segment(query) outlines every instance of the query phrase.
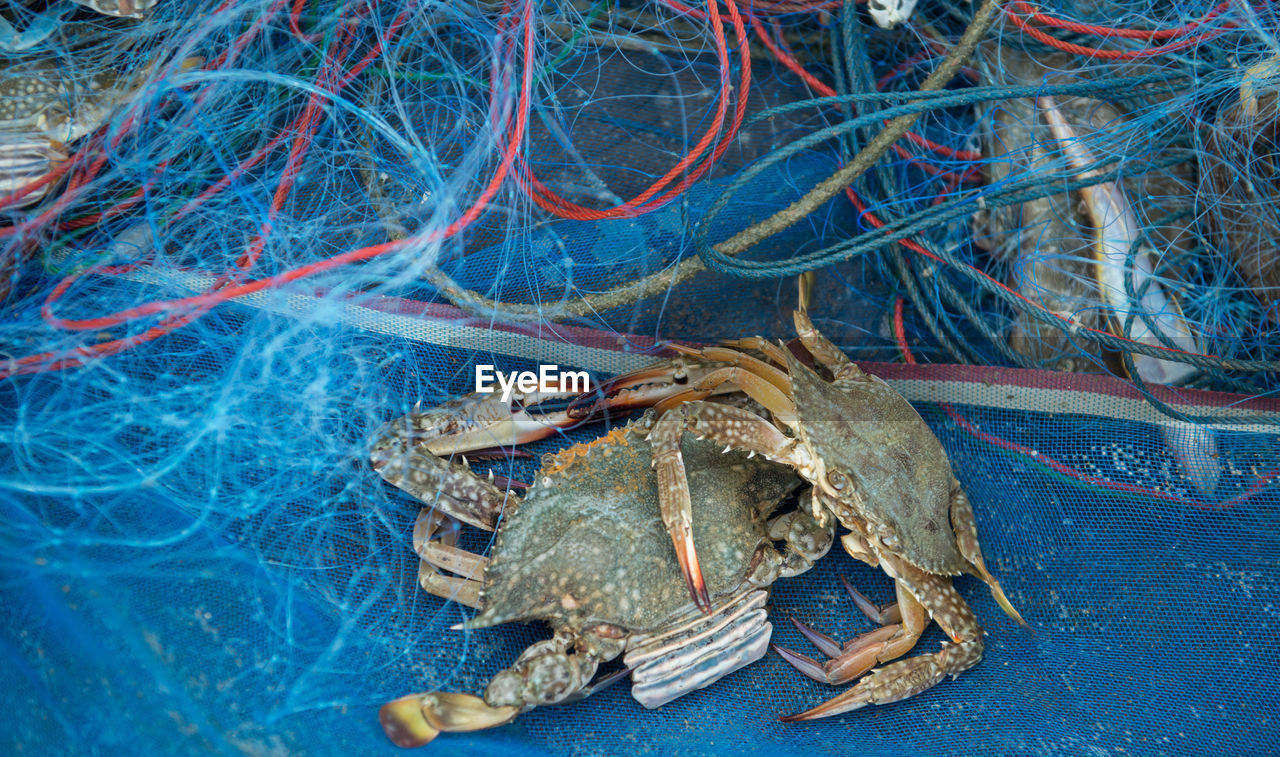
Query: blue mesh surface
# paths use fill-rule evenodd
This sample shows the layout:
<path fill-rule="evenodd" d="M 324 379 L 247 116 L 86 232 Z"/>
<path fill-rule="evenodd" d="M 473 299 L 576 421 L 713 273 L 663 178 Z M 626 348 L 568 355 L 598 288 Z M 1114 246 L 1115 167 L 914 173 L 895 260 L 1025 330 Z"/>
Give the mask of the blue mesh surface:
<path fill-rule="evenodd" d="M 213 440 L 194 442 L 189 459 L 220 459 L 217 472 L 181 465 L 161 484 L 93 494 L 35 493 L 6 497 L 5 706 L 24 714 L 7 734 L 11 748 L 37 750 L 89 743 L 107 754 L 145 744 L 166 751 L 392 752 L 375 722 L 378 703 L 411 690 L 476 690 L 544 631 L 523 625 L 469 633 L 448 630 L 469 613 L 419 592 L 408 539 L 417 506 L 381 485 L 350 453 L 359 425 L 342 418 L 332 437 L 312 436 L 305 460 L 273 460 L 271 440 L 293 424 L 260 424 L 258 439 L 223 452 Z M 1230 506 L 1208 508 L 1101 490 L 1054 474 L 1034 459 L 992 448 L 923 404 L 973 501 L 989 564 L 1033 629 L 1025 632 L 1003 616 L 982 586 L 961 578 L 960 588 L 986 628 L 987 657 L 975 669 L 905 702 L 809 724 L 780 724 L 775 717 L 828 698 L 832 690 L 803 678 L 774 655 L 656 711 L 644 711 L 619 684 L 579 704 L 535 710 L 496 733 L 445 736 L 432 747 L 446 753 L 594 753 L 635 748 L 694 754 L 735 752 L 937 754 L 965 752 L 1195 754 L 1217 747 L 1238 754 L 1264 754 L 1273 732 L 1276 582 L 1277 496 L 1272 489 Z M 1101 479 L 1151 482 L 1170 475 L 1167 453 L 1153 448 L 1151 427 L 1085 415 L 1042 414 L 957 405 L 953 409 L 982 430 L 1060 460 L 1087 460 Z M 803 650 L 806 642 L 783 619 L 794 616 L 840 639 L 869 628 L 838 587 L 841 573 L 879 602 L 892 598 L 888 578 L 835 551 L 808 574 L 778 583 L 771 602 L 776 643 Z M 1276 435 L 1238 433 L 1219 440 L 1230 470 L 1251 471 L 1275 465 Z M 241 506 L 217 517 L 193 517 L 178 495 L 196 489 Z M 296 408 L 246 397 L 255 417 L 299 420 Z M 337 407 L 359 400 L 354 385 L 333 383 L 324 404 Z M 122 443 L 102 453 L 142 463 L 146 448 Z M 919 644 L 926 651 L 942 639 L 932 628 Z M 292 493 L 328 492 L 320 504 Z M 51 481 L 71 474 L 45 463 Z"/>
<path fill-rule="evenodd" d="M 67 2 L 12 4 L 0 33 L 8 81 L 35 56 L 53 55 L 84 74 L 123 54 L 139 66 L 158 50 L 212 61 L 261 20 L 262 28 L 223 69 L 171 73 L 138 95 L 148 115 L 130 126 L 121 111 L 75 169 L 106 159 L 78 196 L 61 183 L 39 205 L 5 207 L 0 275 L 0 547 L 0 750 L 17 754 L 395 754 L 376 717 L 382 703 L 415 691 L 475 692 L 548 630 L 538 623 L 453 631 L 472 611 L 421 591 L 411 536 L 419 504 L 383 482 L 367 463 L 370 432 L 389 419 L 470 391 L 477 363 L 514 371 L 552 362 L 603 378 L 647 364 L 665 338 L 707 343 L 747 335 L 792 338 L 793 260 L 875 234 L 843 194 L 744 255 L 779 266 L 772 279 L 703 273 L 655 295 L 566 319 L 553 307 L 664 271 L 797 200 L 864 144 L 892 100 L 858 102 L 855 112 L 805 102 L 816 94 L 762 48 L 755 51 L 746 125 L 706 175 L 661 210 L 610 220 L 555 218 L 511 177 L 466 232 L 220 303 L 183 328 L 83 365 L 15 373 L 13 360 L 141 334 L 161 321 L 154 313 L 82 330 L 61 329 L 52 318 L 87 318 L 206 291 L 224 273 L 237 282 L 279 273 L 354 248 L 445 227 L 476 199 L 501 159 L 493 115 L 512 102 L 488 91 L 494 58 L 518 73 L 520 58 L 494 42 L 511 31 L 500 6 L 381 3 L 302 3 L 294 30 L 286 2 L 161 3 L 140 22 L 103 18 Z M 972 214 L 1007 197 L 1008 184 L 960 187 L 893 153 L 854 188 L 890 221 L 969 197 L 965 212 L 926 224 L 912 237 L 956 256 L 958 265 L 884 245 L 821 266 L 813 309 L 818 327 L 851 356 L 894 381 L 938 435 L 973 503 L 987 563 L 1031 628 L 1012 623 L 975 579 L 956 580 L 987 634 L 978 666 L 911 699 L 808 724 L 778 721 L 839 691 L 805 678 L 775 654 L 652 712 L 637 704 L 624 681 L 576 704 L 536 709 L 497 730 L 442 735 L 421 754 L 1118 755 L 1272 754 L 1280 740 L 1280 436 L 1273 290 L 1231 257 L 1219 192 L 1199 181 L 1221 162 L 1196 135 L 1223 123 L 1246 68 L 1274 54 L 1274 7 L 1234 9 L 1232 32 L 1121 73 L 1094 59 L 1042 79 L 1116 100 L 1119 76 L 1178 75 L 1176 94 L 1130 103 L 1121 126 L 1090 143 L 1125 182 L 1181 149 L 1196 170 L 1160 174 L 1184 194 L 1186 237 L 1159 258 L 1160 275 L 1203 334 L 1203 353 L 1250 364 L 1212 365 L 1162 399 L 1213 428 L 1220 479 L 1210 495 L 1196 489 L 1165 439 L 1168 422 L 1120 377 L 1116 357 L 1078 333 L 1066 342 L 1083 375 L 989 367 L 1036 364 L 1009 351 L 1009 335 L 1026 310 L 994 292 L 1021 264 L 974 242 Z M 599 208 L 636 196 L 694 146 L 714 113 L 720 72 L 705 21 L 657 3 L 537 5 L 536 84 L 522 159 L 560 195 Z M 914 89 L 937 58 L 917 57 L 937 34 L 954 42 L 973 12 L 968 5 L 922 3 L 914 26 L 875 31 L 858 8 L 764 14 L 808 71 L 851 92 L 869 73 L 899 93 Z M 812 654 L 790 617 L 844 640 L 871 628 L 841 589 L 842 575 L 878 603 L 894 597 L 890 579 L 835 548 L 809 572 L 773 586 L 774 643 Z M 955 150 L 980 150 L 993 111 L 1026 76 L 999 71 L 988 46 L 984 61 L 916 131 Z M 292 142 L 235 176 L 193 211 L 185 207 L 296 122 L 329 55 L 353 65 L 385 38 L 373 64 L 325 102 L 286 203 L 270 211 Z M 1044 9 L 1092 22 L 1165 29 L 1202 17 L 1212 5 L 1080 2 Z M 431 278 L 434 266 L 480 297 L 550 306 L 531 319 L 479 307 L 465 313 Z M 1071 173 L 1049 159 L 1017 165 L 1007 181 L 1064 186 Z M 1010 51 L 1042 50 L 1004 20 L 987 37 Z M 798 140 L 861 114 L 867 127 L 811 144 Z M 106 261 L 132 268 L 80 278 L 55 298 L 62 277 Z M 584 428 L 531 445 L 532 457 L 599 432 Z M 235 266 L 266 222 L 264 255 L 246 272 Z M 1267 156 L 1238 166 L 1265 194 Z M 912 654 L 933 652 L 945 637 L 931 626 Z M 494 469 L 518 480 L 533 469 L 521 460 Z M 852 12 L 862 48 L 839 41 Z M 491 537 L 475 531 L 462 546 L 484 553 Z M 1274 202 L 1258 203 L 1258 225 L 1275 222 Z M 1144 225 L 1157 225 L 1153 202 L 1140 206 Z M 966 161 L 937 159 L 932 165 L 963 172 Z M 898 366 L 905 345 L 923 365 Z M 137 203 L 111 210 L 145 184 Z"/>

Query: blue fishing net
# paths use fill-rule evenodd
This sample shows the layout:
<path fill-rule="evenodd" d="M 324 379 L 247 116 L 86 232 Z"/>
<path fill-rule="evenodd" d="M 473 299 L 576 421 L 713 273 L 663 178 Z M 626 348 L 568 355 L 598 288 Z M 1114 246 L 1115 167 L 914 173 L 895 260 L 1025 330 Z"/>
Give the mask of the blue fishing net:
<path fill-rule="evenodd" d="M 473 390 L 478 363 L 513 372 L 551 363 L 605 379 L 652 363 L 666 338 L 701 343 L 749 335 L 791 339 L 796 273 L 818 269 L 813 319 L 838 346 L 905 395 L 939 437 L 973 503 L 987 563 L 1031 628 L 1016 626 L 975 579 L 955 580 L 986 631 L 984 659 L 975 668 L 907 700 L 805 724 L 778 722 L 843 690 L 806 679 L 775 654 L 651 712 L 632 700 L 626 680 L 572 705 L 536 709 L 495 730 L 443 734 L 422 753 L 547 754 L 1266 754 L 1277 739 L 1276 618 L 1280 595 L 1280 404 L 1276 399 L 1274 178 L 1276 17 L 1273 4 L 1063 2 L 1005 9 L 966 69 L 938 95 L 909 96 L 958 42 L 975 6 L 923 3 L 906 28 L 879 31 L 853 3 L 742 4 L 752 73 L 738 131 L 700 172 L 735 119 L 743 65 L 727 6 L 719 6 L 727 41 L 720 52 L 705 7 L 639 3 L 486 4 L 293 2 L 161 3 L 136 20 L 110 17 L 69 2 L 11 3 L 0 31 L 7 84 L 59 60 L 60 103 L 89 120 L 95 75 L 112 68 L 124 79 L 97 129 L 71 143 L 42 195 L 4 202 L 0 320 L 0 490 L 0 706 L 10 715 L 0 743 L 12 753 L 392 754 L 377 708 L 406 693 L 436 690 L 475 693 L 548 630 L 538 623 L 455 631 L 472 610 L 421 590 L 411 534 L 421 504 L 383 482 L 368 463 L 369 435 L 385 421 Z M 1115 307 L 1090 283 L 1092 242 L 1078 207 L 1083 186 L 1122 186 L 1154 261 L 1152 274 L 1199 336 L 1179 388 L 1132 380 L 1134 322 L 1161 314 Z M 789 617 L 843 641 L 873 628 L 843 591 L 841 575 L 880 604 L 894 597 L 890 579 L 836 549 L 805 574 L 776 583 L 769 604 L 776 644 L 815 655 Z M 925 112 L 909 139 L 850 186 L 868 216 L 843 192 L 738 256 L 716 251 L 721 241 L 793 204 L 867 145 L 889 116 Z M 1092 153 L 1088 170 L 1070 165 L 1031 100 L 1052 95 Z M 603 219 L 567 208 L 610 209 L 640 195 L 687 155 L 699 155 L 652 197 L 694 177 L 662 205 Z M 585 426 L 530 445 L 531 458 L 491 462 L 496 473 L 527 481 L 540 454 L 601 433 Z M 1153 56 L 1118 62 L 1054 49 L 1014 18 L 1071 45 L 1129 52 L 1205 37 Z M 1087 27 L 1186 30 L 1156 39 L 1101 37 Z M 837 94 L 829 100 L 782 62 L 787 56 Z M 934 652 L 945 636 L 931 626 L 911 654 Z M 384 254 L 325 261 L 390 241 L 401 246 Z M 712 270 L 653 286 L 693 260 Z M 484 554 L 493 537 L 475 530 L 461 544 Z M 522 107 L 528 117 L 519 150 L 509 150 Z M 1068 28 L 1033 19 L 1030 12 L 1081 22 Z M 171 303 L 222 289 L 234 298 Z"/>

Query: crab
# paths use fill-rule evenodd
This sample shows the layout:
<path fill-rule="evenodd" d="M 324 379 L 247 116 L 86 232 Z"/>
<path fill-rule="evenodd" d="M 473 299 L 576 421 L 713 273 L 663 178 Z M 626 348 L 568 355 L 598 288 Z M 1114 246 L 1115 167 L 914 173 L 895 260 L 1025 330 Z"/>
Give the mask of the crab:
<path fill-rule="evenodd" d="M 68 157 L 67 147 L 103 126 L 120 105 L 129 102 L 160 67 L 162 59 L 157 57 L 151 63 L 126 76 L 114 67 L 81 81 L 72 80 L 53 60 L 10 65 L 0 76 L 0 196 L 10 193 L 47 174 Z M 47 184 L 22 198 L 21 205 L 31 205 L 43 198 L 51 187 Z M 176 66 L 184 70 L 202 66 L 203 59 L 194 57 L 181 60 Z"/>
<path fill-rule="evenodd" d="M 779 646 L 774 648 L 789 663 L 815 680 L 837 685 L 861 678 L 857 684 L 829 701 L 782 720 L 808 720 L 907 698 L 975 665 L 983 653 L 982 631 L 972 611 L 952 585 L 952 576 L 970 573 L 987 584 L 1002 609 L 1021 625 L 1026 625 L 985 565 L 979 544 L 973 510 L 938 439 L 904 398 L 878 378 L 864 373 L 816 329 L 807 313 L 811 274 L 800 280 L 800 302 L 793 315 L 800 342 L 820 367 L 813 370 L 785 347 L 756 337 L 728 342 L 724 346 L 699 349 L 674 346 L 684 357 L 722 366 L 656 405 L 661 414 L 650 432 L 662 508 L 697 523 L 682 446 L 688 431 L 730 449 L 753 453 L 794 470 L 811 486 L 807 500 L 814 522 L 826 529 L 837 523 L 849 531 L 839 541 L 851 556 L 881 569 L 895 581 L 897 602 L 879 609 L 853 590 L 855 604 L 882 627 L 842 644 L 797 622 L 799 629 L 830 659 L 823 663 Z M 937 652 L 897 661 L 913 647 L 932 619 L 951 639 Z M 703 399 L 729 384 L 763 406 L 769 418 L 748 409 Z M 712 607 L 694 548 L 681 565 L 693 578 L 690 584 L 694 600 L 706 611 Z M 624 388 L 638 380 L 653 381 L 654 369 L 619 378 L 604 387 L 608 392 Z M 741 350 L 752 350 L 764 356 L 761 360 Z"/>
<path fill-rule="evenodd" d="M 834 528 L 816 523 L 803 506 L 779 515 L 774 512 L 803 482 L 786 468 L 743 453 L 725 453 L 710 442 L 688 439 L 681 444 L 695 516 L 691 533 L 703 547 L 702 569 L 708 601 L 705 615 L 691 600 L 661 507 L 649 438 L 653 415 L 546 457 L 523 499 L 509 493 L 509 482 L 477 476 L 465 462 L 450 461 L 442 455 L 509 444 L 547 435 L 574 421 L 565 413 L 534 418 L 522 403 L 507 404 L 490 397 L 467 397 L 432 413 L 414 414 L 386 425 L 373 449 L 372 462 L 384 479 L 426 502 L 415 527 L 414 546 L 421 559 L 419 582 L 426 591 L 479 610 L 462 628 L 479 629 L 513 621 L 544 620 L 555 636 L 526 648 L 512 666 L 494 676 L 481 697 L 462 693 L 426 692 L 397 699 L 381 708 L 380 719 L 390 739 L 402 748 L 424 744 L 443 732 L 498 727 L 533 707 L 576 701 L 631 673 L 633 698 L 651 709 L 709 684 L 765 655 L 772 630 L 764 606 L 772 582 L 808 570 L 833 544 Z M 492 552 L 486 558 L 457 548 L 458 521 L 496 532 Z M 623 654 L 624 669 L 592 683 L 599 665 Z M 638 400 L 635 394 L 615 399 L 615 406 Z"/>

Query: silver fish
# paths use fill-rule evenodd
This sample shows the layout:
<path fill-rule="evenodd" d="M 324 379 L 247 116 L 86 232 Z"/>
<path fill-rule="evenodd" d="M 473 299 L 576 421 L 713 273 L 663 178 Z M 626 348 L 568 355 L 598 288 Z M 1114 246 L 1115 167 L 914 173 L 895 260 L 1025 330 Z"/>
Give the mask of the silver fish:
<path fill-rule="evenodd" d="M 1132 291 L 1142 292 L 1137 309 L 1150 315 L 1157 331 L 1180 349 L 1190 352 L 1199 352 L 1196 336 L 1174 301 L 1167 296 L 1163 287 L 1154 278 L 1154 268 L 1150 251 L 1143 243 L 1134 256 L 1132 269 L 1127 267 L 1130 251 L 1143 239 L 1142 230 L 1132 207 L 1118 185 L 1113 182 L 1105 182 L 1080 189 L 1084 209 L 1095 234 L 1094 252 L 1098 285 L 1106 303 L 1122 318 L 1134 308 L 1126 293 L 1126 278 L 1131 277 Z M 1095 162 L 1095 158 L 1057 108 L 1053 97 L 1041 96 L 1037 101 L 1069 164 L 1079 172 L 1079 179 L 1097 176 L 1097 171 L 1090 168 Z M 1194 367 L 1184 363 L 1134 354 L 1135 368 L 1143 380 L 1172 385 L 1197 373 Z M 1163 344 L 1143 319 L 1134 317 L 1124 336 L 1139 342 L 1155 345 Z"/>
<path fill-rule="evenodd" d="M 1086 329 L 1103 329 L 1092 272 L 1089 242 L 1074 219 L 1075 212 L 1071 196 L 1065 191 L 1015 205 L 985 210 L 974 216 L 974 242 L 1010 263 L 1009 283 L 1021 296 Z M 1040 127 L 1032 101 L 1020 99 L 1001 102 L 984 121 L 983 148 L 987 185 L 996 188 L 1010 178 L 1016 178 L 1050 158 L 1041 145 Z M 1071 339 L 1068 334 L 1021 311 L 1015 315 L 1009 338 L 1010 347 L 1044 369 L 1064 371 L 1084 371 L 1103 362 L 1092 342 Z"/>
<path fill-rule="evenodd" d="M 1117 317 L 1126 321 L 1125 337 L 1138 342 L 1155 345 L 1164 344 L 1159 336 L 1179 349 L 1189 352 L 1200 352 L 1197 335 L 1186 321 L 1176 303 L 1155 278 L 1151 252 L 1142 243 L 1142 229 L 1132 208 L 1120 187 L 1115 182 L 1104 182 L 1079 190 L 1084 208 L 1095 236 L 1096 276 L 1100 292 Z M 1220 474 L 1216 442 L 1210 429 L 1187 424 L 1161 426 L 1165 441 L 1173 452 L 1184 472 L 1202 494 L 1209 495 L 1216 489 Z M 1041 96 L 1037 102 L 1069 165 L 1078 171 L 1080 178 L 1096 177 L 1095 158 L 1060 112 L 1053 97 Z M 1134 354 L 1134 370 L 1143 381 L 1162 384 L 1173 384 L 1188 379 L 1198 371 L 1187 363 Z M 1124 318 L 1135 306 L 1126 293 L 1126 283 L 1136 292 L 1142 292 L 1136 305 L 1138 311 L 1150 314 L 1154 331 L 1143 318 Z M 1135 245 L 1139 246 L 1129 267 L 1130 255 Z"/>

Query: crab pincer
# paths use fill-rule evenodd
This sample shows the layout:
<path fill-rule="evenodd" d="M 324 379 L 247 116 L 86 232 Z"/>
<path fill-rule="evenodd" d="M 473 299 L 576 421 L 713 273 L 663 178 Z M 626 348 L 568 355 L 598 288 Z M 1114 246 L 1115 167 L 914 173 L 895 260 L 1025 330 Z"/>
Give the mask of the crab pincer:
<path fill-rule="evenodd" d="M 430 692 L 406 696 L 384 705 L 379 712 L 379 720 L 391 741 L 401 748 L 422 746 L 433 740 L 442 732 L 462 732 L 486 729 L 507 723 L 514 719 L 520 710 L 514 706 L 493 707 L 477 696 L 455 693 Z"/>

